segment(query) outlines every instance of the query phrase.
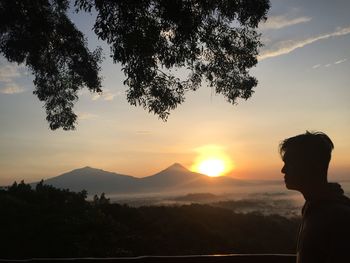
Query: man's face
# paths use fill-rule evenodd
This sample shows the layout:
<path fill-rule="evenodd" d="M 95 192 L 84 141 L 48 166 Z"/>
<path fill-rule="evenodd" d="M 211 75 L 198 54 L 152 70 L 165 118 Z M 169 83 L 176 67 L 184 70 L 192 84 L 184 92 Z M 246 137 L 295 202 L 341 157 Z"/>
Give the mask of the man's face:
<path fill-rule="evenodd" d="M 300 191 L 305 185 L 305 179 L 307 178 L 305 165 L 301 162 L 296 153 L 292 153 L 287 151 L 284 155 L 283 158 L 284 165 L 281 170 L 281 171 L 285 176 L 284 175 L 284 179 L 286 186 L 286 188 L 292 190 L 298 190 Z"/>

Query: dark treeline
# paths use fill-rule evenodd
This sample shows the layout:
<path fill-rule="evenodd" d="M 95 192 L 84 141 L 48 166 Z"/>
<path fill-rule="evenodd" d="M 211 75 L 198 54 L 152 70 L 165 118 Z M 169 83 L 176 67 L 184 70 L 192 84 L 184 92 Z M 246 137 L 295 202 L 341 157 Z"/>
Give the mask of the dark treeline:
<path fill-rule="evenodd" d="M 265 216 L 257 213 L 240 214 L 228 209 L 197 204 L 171 207 L 155 206 L 134 208 L 124 205 L 112 203 L 103 195 L 94 197 L 93 201 L 86 201 L 87 193 L 84 191 L 77 193 L 59 189 L 40 183 L 33 189 L 22 181 L 0 191 L 0 233 L 1 241 L 0 258 L 64 257 L 101 257 L 151 255 L 177 255 L 231 253 L 293 253 L 295 248 L 298 219 L 289 219 L 276 215 Z"/>

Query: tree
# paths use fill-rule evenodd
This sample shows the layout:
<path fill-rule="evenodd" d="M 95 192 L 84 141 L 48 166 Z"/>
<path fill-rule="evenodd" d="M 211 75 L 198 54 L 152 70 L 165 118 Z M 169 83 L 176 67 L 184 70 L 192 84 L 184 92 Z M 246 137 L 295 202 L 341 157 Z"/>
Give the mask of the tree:
<path fill-rule="evenodd" d="M 35 88 L 34 92 L 40 100 L 45 102 L 47 117 L 51 129 L 56 129 L 61 127 L 65 130 L 72 129 L 77 117 L 72 110 L 77 97 L 77 91 L 85 86 L 92 91 L 101 92 L 101 81 L 98 75 L 99 68 L 98 63 L 101 57 L 101 52 L 98 48 L 94 53 L 88 50 L 82 33 L 76 29 L 74 25 L 67 16 L 68 0 L 39 0 L 35 1 L 27 0 L 0 0 L 0 51 L 10 62 L 24 63 L 33 72 Z"/>
<path fill-rule="evenodd" d="M 102 193 L 99 198 L 97 194 L 94 195 L 93 199 L 92 204 L 96 206 L 101 206 L 102 204 L 102 206 L 110 203 L 110 199 L 108 198 L 106 198 L 105 193 Z"/>
<path fill-rule="evenodd" d="M 258 81 L 247 71 L 256 64 L 259 47 L 261 46 L 260 37 L 256 30 L 260 21 L 265 19 L 269 6 L 269 0 L 150 0 L 129 1 L 75 0 L 76 11 L 90 12 L 95 8 L 97 15 L 94 30 L 98 37 L 107 42 L 111 48 L 111 55 L 115 63 L 121 63 L 126 77 L 124 84 L 128 86 L 127 99 L 133 105 L 138 105 L 166 120 L 170 111 L 183 102 L 187 91 L 199 89 L 203 81 L 214 88 L 216 92 L 224 95 L 229 102 L 234 104 L 238 98 L 249 99 Z M 0 51 L 10 61 L 26 64 L 34 73 L 35 94 L 45 103 L 47 116 L 51 129 L 62 128 L 66 130 L 75 128 L 76 116 L 72 109 L 77 98 L 77 91 L 85 86 L 92 91 L 101 93 L 101 81 L 98 75 L 101 50 L 89 51 L 82 34 L 67 17 L 68 0 L 47 0 L 29 1 L 0 0 Z M 188 76 L 184 79 L 176 75 L 173 70 L 186 69 Z"/>

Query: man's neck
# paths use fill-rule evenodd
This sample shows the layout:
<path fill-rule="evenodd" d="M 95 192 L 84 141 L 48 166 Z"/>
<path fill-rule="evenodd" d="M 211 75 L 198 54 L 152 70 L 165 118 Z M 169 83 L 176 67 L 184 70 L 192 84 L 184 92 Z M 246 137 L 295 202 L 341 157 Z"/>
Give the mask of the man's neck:
<path fill-rule="evenodd" d="M 323 198 L 328 188 L 328 182 L 326 181 L 321 181 L 319 182 L 314 183 L 311 185 L 306 186 L 300 191 L 303 195 L 305 200 L 307 201 L 318 200 Z"/>

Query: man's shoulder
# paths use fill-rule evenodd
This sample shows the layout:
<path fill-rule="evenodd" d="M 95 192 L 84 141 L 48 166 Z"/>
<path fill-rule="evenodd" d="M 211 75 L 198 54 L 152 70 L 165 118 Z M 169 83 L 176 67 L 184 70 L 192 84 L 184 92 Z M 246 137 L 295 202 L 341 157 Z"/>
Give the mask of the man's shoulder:
<path fill-rule="evenodd" d="M 331 222 L 335 224 L 338 222 L 341 223 L 346 223 L 350 225 L 350 202 L 343 201 L 337 200 L 319 200 L 321 201 L 310 202 L 308 206 L 305 217 L 312 221 L 317 221 L 321 223 L 329 223 Z"/>

